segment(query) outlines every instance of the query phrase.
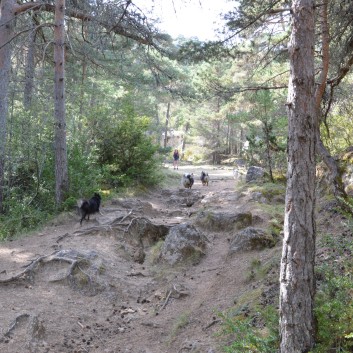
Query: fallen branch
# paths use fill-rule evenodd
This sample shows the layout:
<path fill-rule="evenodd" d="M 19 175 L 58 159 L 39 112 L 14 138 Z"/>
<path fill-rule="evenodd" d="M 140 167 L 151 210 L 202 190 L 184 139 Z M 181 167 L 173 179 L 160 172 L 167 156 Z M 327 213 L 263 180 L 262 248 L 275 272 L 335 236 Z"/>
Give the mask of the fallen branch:
<path fill-rule="evenodd" d="M 206 272 L 219 270 L 221 267 L 216 267 L 214 268 L 209 268 L 201 271 L 202 273 Z"/>
<path fill-rule="evenodd" d="M 129 277 L 139 276 L 146 277 L 146 275 L 141 272 L 131 272 L 126 275 Z"/>
<path fill-rule="evenodd" d="M 109 225 L 105 226 L 95 226 L 88 228 L 87 228 L 83 230 L 78 230 L 73 233 L 73 235 L 81 236 L 82 235 L 87 235 L 94 232 L 103 231 L 111 231 L 112 229 L 113 228 Z"/>
<path fill-rule="evenodd" d="M 216 319 L 214 320 L 206 326 L 203 328 L 201 329 L 204 331 L 206 330 L 215 324 L 221 322 L 221 319 Z"/>
<path fill-rule="evenodd" d="M 162 307 L 161 308 L 162 311 L 166 306 L 168 303 L 170 297 L 172 293 L 172 290 L 170 290 L 164 303 Z"/>
<path fill-rule="evenodd" d="M 131 210 L 126 216 L 122 217 L 122 219 L 116 224 L 118 225 L 122 224 L 125 220 L 127 218 L 132 214 L 133 210 L 132 208 Z M 115 222 L 118 220 L 114 220 L 112 223 L 112 225 L 115 225 Z"/>
<path fill-rule="evenodd" d="M 65 233 L 67 234 L 62 235 L 57 238 L 56 243 L 58 243 L 67 237 L 71 235 L 69 233 Z"/>

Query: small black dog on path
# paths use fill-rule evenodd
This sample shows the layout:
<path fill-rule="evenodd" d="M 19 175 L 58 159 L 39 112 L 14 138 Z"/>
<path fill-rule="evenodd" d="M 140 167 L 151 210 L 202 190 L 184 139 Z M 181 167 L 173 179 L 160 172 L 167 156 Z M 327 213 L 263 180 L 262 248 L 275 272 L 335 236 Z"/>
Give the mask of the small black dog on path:
<path fill-rule="evenodd" d="M 100 209 L 101 198 L 100 194 L 96 193 L 94 193 L 94 195 L 91 199 L 87 200 L 81 200 L 81 204 L 79 206 L 80 211 L 81 215 L 80 225 L 82 225 L 82 221 L 88 216 L 88 221 L 89 219 L 90 214 L 93 214 L 97 212 L 101 213 L 100 212 L 99 207 Z"/>

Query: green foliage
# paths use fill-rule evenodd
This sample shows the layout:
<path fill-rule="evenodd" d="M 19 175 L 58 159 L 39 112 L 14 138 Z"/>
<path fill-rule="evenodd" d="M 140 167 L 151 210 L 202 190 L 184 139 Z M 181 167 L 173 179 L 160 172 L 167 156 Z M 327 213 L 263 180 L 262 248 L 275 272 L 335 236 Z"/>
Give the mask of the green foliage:
<path fill-rule="evenodd" d="M 8 200 L 6 204 L 8 211 L 5 215 L 0 215 L 0 240 L 3 240 L 14 237 L 14 236 L 28 232 L 37 228 L 41 225 L 48 219 L 49 215 L 46 211 L 40 209 L 29 203 L 27 199 L 20 202 L 16 199 L 10 201 Z"/>
<path fill-rule="evenodd" d="M 187 312 L 184 312 L 176 318 L 169 336 L 169 342 L 171 343 L 177 336 L 179 332 L 189 324 L 190 320 L 190 312 L 186 311 Z"/>
<path fill-rule="evenodd" d="M 271 306 L 267 306 L 264 310 L 256 312 L 254 315 L 246 316 L 239 312 L 235 315 L 230 315 L 220 314 L 223 322 L 223 335 L 228 335 L 232 337 L 232 343 L 223 348 L 223 351 L 227 353 L 274 353 L 278 351 L 279 344 L 278 329 L 278 315 L 276 309 Z"/>
<path fill-rule="evenodd" d="M 261 91 L 250 96 L 249 99 L 252 103 L 252 108 L 249 114 L 257 118 L 249 126 L 249 132 L 246 137 L 249 145 L 246 154 L 252 164 L 253 163 L 265 166 L 268 170 L 271 180 L 274 180 L 272 170 L 276 168 L 282 168 L 285 163 L 285 147 L 286 141 L 284 137 L 285 130 L 283 129 L 286 118 L 276 106 L 276 95 L 268 91 Z"/>
<path fill-rule="evenodd" d="M 0 240 L 11 238 L 17 235 L 36 229 L 46 221 L 55 210 L 55 205 L 54 194 L 55 186 L 52 159 L 49 154 L 46 161 L 40 161 L 39 157 L 35 160 L 24 161 L 20 164 L 14 164 L 14 169 L 10 179 L 12 183 L 8 188 L 4 203 L 4 207 L 5 213 L 0 216 Z"/>
<path fill-rule="evenodd" d="M 251 262 L 247 274 L 247 278 L 249 281 L 256 280 L 262 280 L 267 276 L 270 271 L 278 265 L 279 260 L 275 259 L 270 259 L 272 260 L 265 262 L 267 263 L 263 263 L 258 259 L 256 259 Z"/>
<path fill-rule="evenodd" d="M 344 199 L 343 197 L 337 196 L 337 198 L 340 202 L 342 206 L 342 208 L 338 211 L 350 218 L 353 214 L 353 199 L 351 198 Z"/>
<path fill-rule="evenodd" d="M 158 153 L 164 156 L 169 156 L 172 152 L 173 148 L 170 146 L 166 146 L 168 147 L 159 147 L 158 149 Z"/>
<path fill-rule="evenodd" d="M 353 351 L 353 329 L 352 325 L 353 311 L 353 266 L 351 261 L 351 257 L 353 250 L 353 246 L 351 241 L 345 238 L 335 239 L 329 236 L 325 236 L 322 240 L 324 244 L 332 249 L 332 256 L 327 259 L 324 264 L 317 267 L 317 276 L 322 280 L 320 280 L 316 297 L 315 312 L 316 318 L 318 325 L 317 340 L 317 344 L 312 353 L 341 352 L 347 353 Z"/>
<path fill-rule="evenodd" d="M 113 185 L 120 185 L 125 186 L 133 184 L 154 185 L 160 180 L 161 176 L 158 172 L 158 168 L 160 161 L 157 157 L 158 146 L 152 143 L 152 138 L 147 135 L 150 121 L 147 117 L 140 117 L 136 115 L 132 106 L 127 102 L 123 107 L 120 116 L 115 118 L 105 129 L 102 125 L 100 131 L 98 131 L 98 139 L 97 144 L 98 162 L 102 169 L 105 177 Z"/>
<path fill-rule="evenodd" d="M 96 192 L 99 188 L 100 182 L 102 178 L 101 171 L 98 165 L 95 161 L 95 158 L 92 152 L 85 152 L 84 148 L 85 147 L 78 143 L 73 143 L 68 152 L 68 164 L 69 172 L 70 188 L 69 195 L 73 196 L 86 197 Z M 72 202 L 66 201 L 66 206 L 70 205 Z"/>

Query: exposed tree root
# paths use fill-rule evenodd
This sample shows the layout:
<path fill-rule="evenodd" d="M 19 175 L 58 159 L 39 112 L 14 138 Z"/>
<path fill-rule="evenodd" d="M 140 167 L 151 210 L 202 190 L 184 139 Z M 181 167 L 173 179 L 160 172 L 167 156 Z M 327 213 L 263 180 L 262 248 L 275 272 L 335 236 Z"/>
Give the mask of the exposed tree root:
<path fill-rule="evenodd" d="M 65 234 L 58 237 L 56 241 L 56 243 L 58 243 L 67 237 L 71 235 L 69 233 L 65 233 Z"/>
<path fill-rule="evenodd" d="M 86 277 L 86 281 L 90 283 L 92 282 L 91 276 L 90 276 L 85 272 L 82 269 L 79 265 L 82 263 L 86 263 L 93 257 L 97 255 L 93 252 L 86 254 L 80 253 L 74 250 L 59 250 L 49 255 L 41 256 L 36 259 L 32 260 L 30 264 L 25 267 L 25 270 L 11 277 L 6 279 L 0 280 L 0 284 L 7 284 L 20 281 L 33 281 L 35 272 L 39 266 L 51 262 L 56 261 L 69 263 L 69 267 L 65 274 L 58 277 L 49 281 L 55 282 L 67 279 L 70 279 L 74 277 L 74 272 L 76 268 Z"/>
<path fill-rule="evenodd" d="M 30 315 L 25 313 L 26 314 L 22 314 L 16 317 L 15 319 L 10 325 L 8 329 L 4 334 L 2 339 L 1 340 L 5 337 L 10 337 L 11 334 L 14 330 L 19 324 L 21 320 L 25 318 L 27 319 L 31 316 Z"/>
<path fill-rule="evenodd" d="M 124 226 L 123 222 L 133 213 L 133 210 L 130 210 L 128 214 L 124 216 L 119 217 L 115 219 L 109 223 L 108 224 L 95 226 L 88 228 L 80 230 L 75 231 L 72 235 L 79 235 L 77 236 L 86 235 L 96 232 L 106 232 L 111 231 L 115 228 L 118 227 L 122 227 Z"/>
<path fill-rule="evenodd" d="M 32 281 L 33 279 L 33 274 L 34 272 L 36 267 L 42 262 L 44 258 L 46 258 L 52 255 L 48 255 L 46 256 L 42 256 L 34 260 L 32 260 L 30 264 L 26 266 L 25 270 L 9 278 L 0 280 L 0 284 L 7 284 L 18 281 Z"/>

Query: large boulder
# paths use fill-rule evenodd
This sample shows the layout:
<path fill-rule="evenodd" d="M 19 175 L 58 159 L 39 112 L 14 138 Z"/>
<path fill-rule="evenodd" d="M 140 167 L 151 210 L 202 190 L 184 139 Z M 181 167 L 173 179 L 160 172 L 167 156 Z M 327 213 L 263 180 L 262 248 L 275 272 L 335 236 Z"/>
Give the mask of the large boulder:
<path fill-rule="evenodd" d="M 237 229 L 241 229 L 248 226 L 252 225 L 252 213 L 248 212 L 230 213 L 213 211 L 201 211 L 197 216 L 195 222 L 198 225 L 212 231 L 231 231 Z"/>
<path fill-rule="evenodd" d="M 190 260 L 194 263 L 198 262 L 202 255 L 204 255 L 208 240 L 205 236 L 196 229 L 193 225 L 187 224 L 182 224 L 172 227 L 167 235 L 161 250 L 160 256 L 160 260 L 168 263 L 171 265 L 182 262 L 186 260 Z"/>
<path fill-rule="evenodd" d="M 263 179 L 265 172 L 263 168 L 256 166 L 250 166 L 247 172 L 246 177 L 246 182 L 248 183 L 257 181 Z"/>
<path fill-rule="evenodd" d="M 162 225 L 158 225 L 154 224 L 148 219 L 144 217 L 137 217 L 132 220 L 127 230 L 126 229 L 125 239 L 131 243 L 132 245 L 146 247 L 152 246 L 160 240 L 165 238 L 169 230 L 169 227 Z"/>
<path fill-rule="evenodd" d="M 342 186 L 347 195 L 353 197 L 353 146 L 349 146 L 345 151 L 334 157 L 335 161 L 337 162 L 340 180 L 338 180 L 338 184 Z M 325 163 L 322 162 L 317 165 L 316 171 L 318 182 L 319 191 L 324 194 L 335 194 L 334 184 L 332 178 L 332 173 L 328 169 Z"/>
<path fill-rule="evenodd" d="M 233 239 L 230 244 L 229 253 L 232 254 L 237 252 L 255 250 L 261 250 L 265 248 L 273 247 L 276 243 L 275 237 L 270 234 L 266 233 L 263 229 L 259 228 L 252 227 L 248 227 L 238 232 Z"/>

